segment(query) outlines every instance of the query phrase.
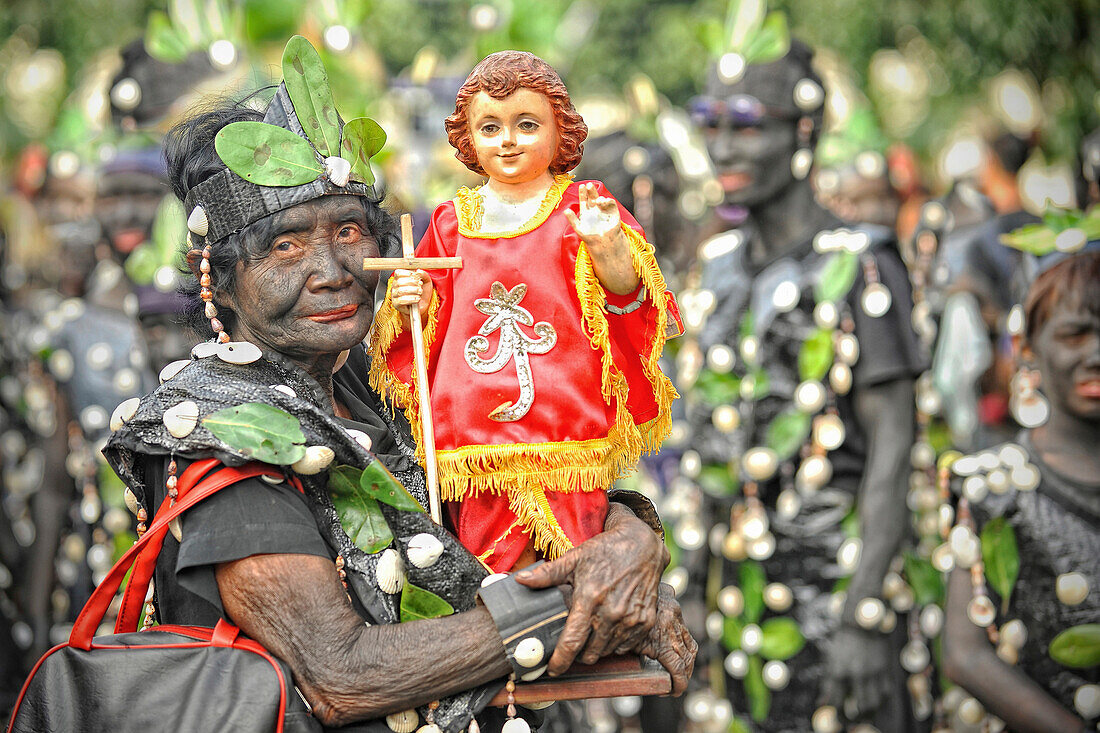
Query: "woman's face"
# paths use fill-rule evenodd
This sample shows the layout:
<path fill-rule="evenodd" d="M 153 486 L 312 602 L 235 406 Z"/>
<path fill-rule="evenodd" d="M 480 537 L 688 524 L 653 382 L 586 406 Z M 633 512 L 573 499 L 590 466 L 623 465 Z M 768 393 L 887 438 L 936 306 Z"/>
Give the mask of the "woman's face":
<path fill-rule="evenodd" d="M 546 174 L 557 152 L 558 144 L 558 131 L 551 104 L 546 96 L 530 89 L 522 88 L 499 100 L 482 91 L 471 99 L 467 112 L 472 139 L 478 162 L 489 177 L 496 181 L 512 184 L 528 182 Z"/>
<path fill-rule="evenodd" d="M 1050 401 L 1054 410 L 1061 410 L 1079 419 L 1100 421 L 1100 317 L 1080 307 L 1076 297 L 1062 297 L 1054 305 L 1049 319 L 1039 331 L 1031 347 L 1040 372 L 1043 391 Z"/>
<path fill-rule="evenodd" d="M 725 203 L 753 207 L 771 199 L 794 180 L 791 170 L 791 159 L 797 148 L 796 122 L 765 117 L 755 126 L 740 126 L 727 119 L 717 120 L 715 125 L 704 127 L 707 149 L 714 163 L 719 183 L 723 189 Z"/>
<path fill-rule="evenodd" d="M 300 357 L 311 360 L 321 354 L 336 354 L 364 340 L 372 322 L 378 272 L 363 272 L 363 257 L 379 257 L 379 247 L 370 232 L 362 200 L 352 195 L 324 196 L 274 214 L 273 235 L 268 250 L 252 254 L 250 263 L 237 263 L 235 292 L 219 294 L 238 315 L 238 333 L 230 334 L 236 340 L 248 340 L 293 358 Z"/>

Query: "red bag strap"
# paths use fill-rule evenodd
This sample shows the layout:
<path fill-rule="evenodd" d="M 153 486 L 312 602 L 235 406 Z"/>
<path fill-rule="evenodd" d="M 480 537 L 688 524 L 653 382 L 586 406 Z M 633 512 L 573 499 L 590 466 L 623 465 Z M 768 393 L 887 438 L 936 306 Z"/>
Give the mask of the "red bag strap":
<path fill-rule="evenodd" d="M 210 475 L 205 475 L 221 463 L 214 458 L 193 462 L 177 481 L 177 499 L 174 505 L 168 506 L 168 497 L 161 503 L 154 520 L 142 537 L 123 555 L 93 592 L 75 622 L 69 640 L 70 646 L 87 650 L 91 648 L 91 642 L 128 571 L 134 569 L 115 628 L 116 634 L 135 631 L 151 577 L 170 522 L 193 506 L 221 489 L 245 479 L 263 475 L 282 478 L 283 474 L 268 464 L 252 462 L 238 468 L 224 467 Z M 295 487 L 301 489 L 300 484 L 294 480 Z"/>

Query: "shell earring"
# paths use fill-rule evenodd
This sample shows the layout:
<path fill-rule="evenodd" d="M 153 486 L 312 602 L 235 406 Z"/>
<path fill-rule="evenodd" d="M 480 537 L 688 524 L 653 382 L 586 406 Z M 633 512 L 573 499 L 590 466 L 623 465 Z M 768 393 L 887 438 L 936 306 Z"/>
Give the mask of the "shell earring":
<path fill-rule="evenodd" d="M 228 343 L 230 338 L 218 316 L 218 312 L 213 300 L 213 293 L 211 287 L 210 245 L 204 241 L 199 266 L 200 297 L 204 303 L 204 315 L 208 319 L 219 343 Z M 209 230 L 209 223 L 207 215 L 201 206 L 196 206 L 188 217 L 187 223 L 191 236 L 192 249 L 197 248 L 194 241 L 194 236 L 205 238 Z"/>

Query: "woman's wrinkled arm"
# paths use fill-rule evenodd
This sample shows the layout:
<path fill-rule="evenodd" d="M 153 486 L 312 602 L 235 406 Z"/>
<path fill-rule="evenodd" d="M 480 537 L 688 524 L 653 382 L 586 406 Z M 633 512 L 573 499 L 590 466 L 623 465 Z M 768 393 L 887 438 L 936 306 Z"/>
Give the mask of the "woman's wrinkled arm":
<path fill-rule="evenodd" d="M 943 644 L 945 674 L 976 698 L 993 714 L 1005 721 L 1009 729 L 1023 733 L 1042 733 L 1046 731 L 1084 731 L 1085 723 L 1063 707 L 1017 668 L 1007 664 L 997 657 L 984 629 L 972 624 L 967 615 L 967 606 L 972 593 L 968 570 L 955 569 L 949 578 Z"/>
<path fill-rule="evenodd" d="M 492 618 L 483 607 L 444 618 L 388 625 L 367 626 L 354 610 L 330 560 L 314 555 L 271 554 L 257 555 L 216 566 L 216 578 L 226 615 L 246 633 L 288 664 L 315 717 L 329 727 L 406 710 L 509 674 L 511 669 Z"/>

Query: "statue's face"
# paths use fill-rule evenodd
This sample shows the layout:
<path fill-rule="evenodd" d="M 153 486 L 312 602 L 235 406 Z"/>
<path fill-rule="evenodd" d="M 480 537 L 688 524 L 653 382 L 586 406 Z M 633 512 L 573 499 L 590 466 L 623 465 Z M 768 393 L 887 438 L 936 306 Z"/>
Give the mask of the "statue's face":
<path fill-rule="evenodd" d="M 497 99 L 482 91 L 471 99 L 468 109 L 470 131 L 479 164 L 490 178 L 501 183 L 516 184 L 528 182 L 546 174 L 557 152 L 558 144 L 558 130 L 551 103 L 546 96 L 530 89 L 520 88 L 507 97 Z"/>
<path fill-rule="evenodd" d="M 1081 419 L 1100 421 L 1100 315 L 1081 306 L 1081 298 L 1068 295 L 1054 302 L 1050 317 L 1038 332 L 1032 347 L 1041 376 L 1042 389 L 1050 401 L 1053 410 L 1061 410 Z M 1086 287 L 1096 287 L 1094 282 Z"/>
<path fill-rule="evenodd" d="M 293 358 L 313 358 L 320 354 L 336 354 L 364 340 L 372 322 L 378 273 L 363 271 L 363 258 L 379 256 L 379 248 L 370 231 L 362 199 L 354 196 L 324 196 L 274 214 L 273 235 L 266 250 L 252 253 L 249 263 L 237 263 L 235 284 L 225 298 L 237 314 L 241 333 L 230 334 L 237 339 L 244 338 Z"/>

